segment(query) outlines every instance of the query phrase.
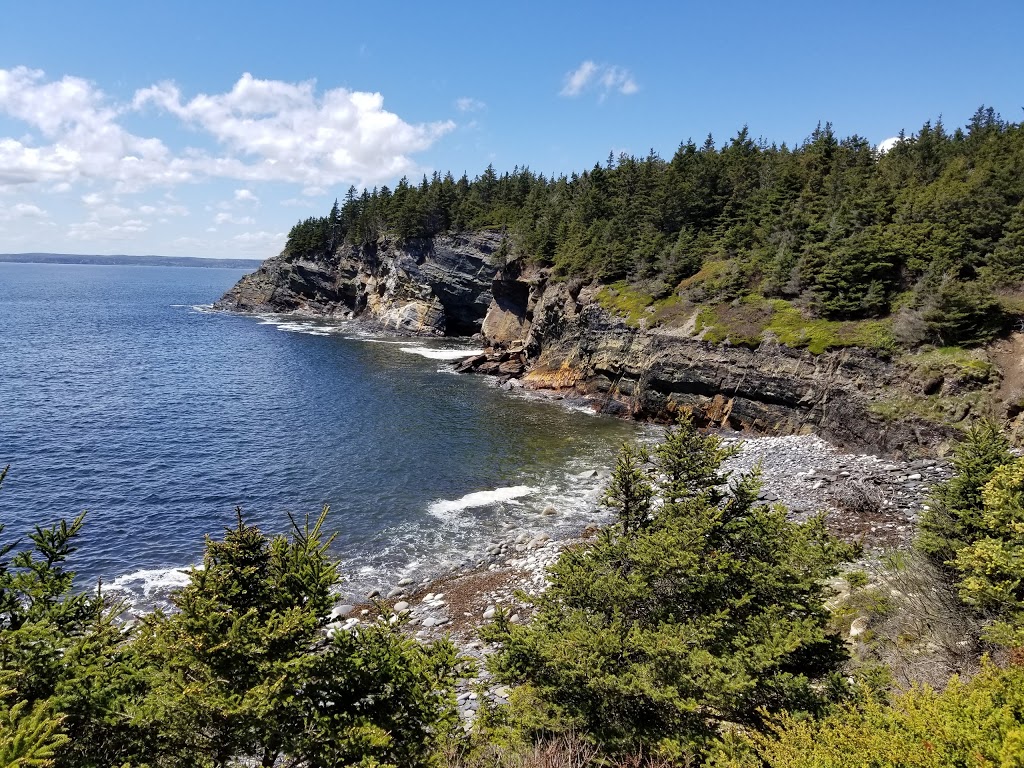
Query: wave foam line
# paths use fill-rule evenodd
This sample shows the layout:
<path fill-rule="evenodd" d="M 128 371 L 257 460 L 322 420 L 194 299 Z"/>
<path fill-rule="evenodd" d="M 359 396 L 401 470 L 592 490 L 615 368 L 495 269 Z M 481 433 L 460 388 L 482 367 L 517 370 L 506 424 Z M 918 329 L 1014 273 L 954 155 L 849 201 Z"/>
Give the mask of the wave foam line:
<path fill-rule="evenodd" d="M 408 346 L 409 342 L 406 340 L 394 341 L 396 340 L 388 340 L 358 336 L 353 336 L 344 336 L 345 340 L 358 341 L 366 343 L 384 344 L 391 345 L 404 345 Z"/>
<path fill-rule="evenodd" d="M 400 352 L 419 355 L 430 359 L 441 360 L 456 360 L 469 357 L 483 353 L 484 349 L 462 349 L 440 348 L 416 347 L 400 347 Z"/>
<path fill-rule="evenodd" d="M 184 587 L 188 585 L 190 577 L 188 569 L 182 568 L 168 568 L 166 569 L 143 569 L 127 574 L 119 576 L 104 588 L 109 589 L 136 592 L 141 587 L 144 596 L 148 597 L 153 592 L 158 590 L 162 592 Z"/>
<path fill-rule="evenodd" d="M 470 493 L 456 500 L 439 500 L 431 503 L 428 509 L 429 513 L 436 516 L 441 516 L 471 508 L 488 506 L 535 493 L 539 489 L 529 486 L 514 486 L 498 488 L 488 491 L 481 491 Z"/>

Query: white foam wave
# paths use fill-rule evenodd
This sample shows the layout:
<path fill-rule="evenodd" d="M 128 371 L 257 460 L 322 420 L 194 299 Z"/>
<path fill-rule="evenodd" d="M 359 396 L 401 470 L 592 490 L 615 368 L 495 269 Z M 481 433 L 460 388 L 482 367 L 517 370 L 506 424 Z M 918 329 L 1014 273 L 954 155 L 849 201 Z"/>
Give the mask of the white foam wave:
<path fill-rule="evenodd" d="M 277 322 L 276 327 L 280 330 L 290 332 L 310 332 L 314 330 L 314 326 L 306 323 L 298 322 Z"/>
<path fill-rule="evenodd" d="M 419 347 L 408 346 L 399 348 L 401 352 L 419 355 L 430 359 L 441 360 L 456 360 L 480 354 L 485 350 L 481 349 L 461 349 L 441 348 Z"/>
<path fill-rule="evenodd" d="M 432 515 L 443 517 L 451 513 L 471 508 L 488 506 L 502 502 L 508 501 L 535 493 L 538 489 L 534 487 L 522 485 L 521 486 L 503 487 L 488 491 L 473 492 L 455 500 L 439 500 L 430 504 L 428 511 Z"/>
<path fill-rule="evenodd" d="M 368 343 L 396 345 L 404 345 L 409 346 L 410 342 L 407 340 L 389 340 L 359 336 L 354 336 L 350 335 L 344 337 L 345 340 L 358 341 Z"/>
<path fill-rule="evenodd" d="M 181 568 L 168 568 L 166 569 L 143 569 L 117 577 L 109 584 L 104 587 L 109 590 L 117 590 L 137 593 L 140 589 L 145 597 L 149 597 L 153 592 L 166 592 L 186 586 L 189 582 L 189 570 Z"/>

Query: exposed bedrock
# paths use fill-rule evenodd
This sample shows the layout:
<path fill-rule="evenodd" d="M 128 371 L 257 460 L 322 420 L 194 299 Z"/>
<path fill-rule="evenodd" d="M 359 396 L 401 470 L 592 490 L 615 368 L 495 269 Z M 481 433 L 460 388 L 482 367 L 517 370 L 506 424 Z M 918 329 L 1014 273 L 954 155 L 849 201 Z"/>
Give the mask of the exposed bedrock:
<path fill-rule="evenodd" d="M 670 421 L 678 411 L 691 412 L 700 424 L 771 434 L 819 433 L 841 447 L 890 454 L 918 454 L 940 448 L 952 435 L 952 429 L 915 418 L 892 421 L 873 415 L 870 405 L 904 385 L 905 373 L 898 365 L 874 353 L 854 348 L 816 355 L 769 341 L 755 349 L 704 342 L 682 329 L 639 329 L 608 313 L 593 299 L 594 288 L 563 282 L 547 282 L 536 276 L 518 281 L 498 280 L 504 300 L 496 295 L 483 325 L 492 352 L 467 362 L 463 367 L 501 375 L 500 362 L 521 359 L 523 385 L 584 397 L 599 411 L 638 418 Z"/>
<path fill-rule="evenodd" d="M 498 270 L 496 252 L 502 235 L 483 231 L 475 234 L 414 240 L 399 244 L 387 240 L 365 247 L 344 246 L 331 256 L 297 257 L 284 254 L 266 261 L 257 271 L 244 277 L 215 306 L 219 309 L 250 312 L 289 313 L 330 319 L 359 317 L 388 330 L 427 335 L 471 335 L 478 332 L 491 302 L 491 284 Z"/>
<path fill-rule="evenodd" d="M 332 256 L 298 258 L 284 255 L 268 260 L 259 270 L 245 277 L 216 304 L 217 308 L 237 311 L 287 313 L 327 319 L 360 318 L 386 330 L 425 335 L 484 335 L 489 353 L 464 362 L 459 369 L 513 378 L 524 386 L 581 397 L 603 412 L 643 419 L 668 420 L 681 410 L 692 412 L 699 423 L 769 434 L 819 433 L 841 447 L 890 454 L 917 454 L 941 449 L 953 435 L 952 428 L 914 416 L 883 418 L 873 406 L 898 392 L 912 399 L 926 393 L 916 392 L 904 367 L 877 353 L 853 348 L 817 354 L 766 341 L 756 349 L 704 342 L 689 328 L 634 327 L 605 310 L 595 299 L 597 286 L 549 279 L 544 271 L 503 264 L 500 232 L 483 232 L 398 243 L 384 240 L 371 247 L 344 246 Z"/>

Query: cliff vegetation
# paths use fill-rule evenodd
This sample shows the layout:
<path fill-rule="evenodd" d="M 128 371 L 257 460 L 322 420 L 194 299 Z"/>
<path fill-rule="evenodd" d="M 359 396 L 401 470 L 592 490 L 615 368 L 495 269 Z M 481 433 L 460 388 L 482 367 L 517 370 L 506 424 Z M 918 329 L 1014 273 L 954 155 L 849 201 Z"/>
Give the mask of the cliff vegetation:
<path fill-rule="evenodd" d="M 437 173 L 416 183 L 404 178 L 395 186 L 349 192 L 325 217 L 305 219 L 290 230 L 285 253 L 298 259 L 329 255 L 344 245 L 373 249 L 383 238 L 405 243 L 455 232 L 490 231 L 501 234 L 496 256 L 500 267 L 514 261 L 550 270 L 555 279 L 595 281 L 617 288 L 615 305 L 632 321 L 668 322 L 680 313 L 664 313 L 666 299 L 702 307 L 702 322 L 712 337 L 756 344 L 766 332 L 815 351 L 852 344 L 886 348 L 894 344 L 977 345 L 990 340 L 1020 316 L 1024 275 L 1024 129 L 983 106 L 963 128 L 948 129 L 940 119 L 905 135 L 883 153 L 861 136 L 837 137 L 830 124 L 816 127 L 805 141 L 794 147 L 753 138 L 745 127 L 725 143 L 684 141 L 672 157 L 619 155 L 580 173 L 550 178 L 522 166 L 499 175 L 491 165 L 476 178 Z M 875 321 L 861 329 L 851 324 Z"/>

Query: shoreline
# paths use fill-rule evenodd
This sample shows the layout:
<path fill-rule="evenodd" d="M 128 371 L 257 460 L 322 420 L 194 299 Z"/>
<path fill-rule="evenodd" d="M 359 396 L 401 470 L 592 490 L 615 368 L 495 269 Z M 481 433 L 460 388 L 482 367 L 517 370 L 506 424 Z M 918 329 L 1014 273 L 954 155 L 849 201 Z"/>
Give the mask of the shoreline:
<path fill-rule="evenodd" d="M 738 454 L 726 462 L 725 468 L 735 473 L 762 466 L 762 503 L 786 505 L 791 519 L 801 521 L 816 513 L 824 512 L 829 530 L 846 541 L 860 541 L 864 546 L 863 556 L 851 567 L 870 567 L 888 551 L 909 548 L 919 515 L 934 485 L 951 477 L 950 464 L 939 460 L 889 461 L 871 455 L 844 453 L 817 436 L 762 437 L 746 438 L 724 435 L 723 444 L 740 447 Z M 477 637 L 479 628 L 488 622 L 497 608 L 505 609 L 515 621 L 529 621 L 530 608 L 516 594 L 535 595 L 545 587 L 546 570 L 564 548 L 587 542 L 602 526 L 593 523 L 569 538 L 511 536 L 492 545 L 493 551 L 483 563 L 458 568 L 421 582 L 397 583 L 371 593 L 365 600 L 337 606 L 327 631 L 350 631 L 362 624 L 381 620 L 401 624 L 412 637 L 427 642 L 446 637 L 455 642 L 461 653 L 479 662 L 477 676 L 461 681 L 458 687 L 459 712 L 468 725 L 480 706 L 479 690 L 493 703 L 507 703 L 507 688 L 493 685 L 484 661 L 491 648 Z"/>

